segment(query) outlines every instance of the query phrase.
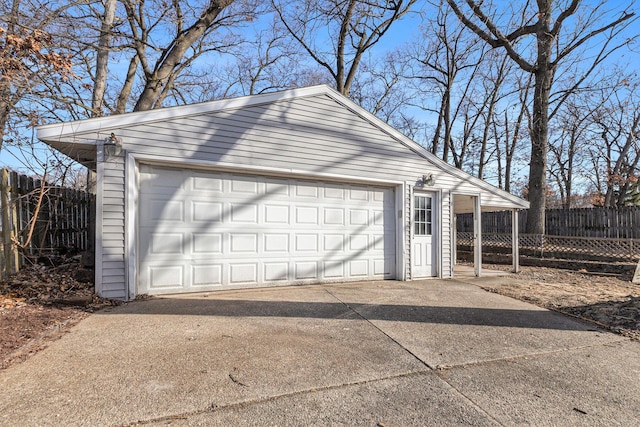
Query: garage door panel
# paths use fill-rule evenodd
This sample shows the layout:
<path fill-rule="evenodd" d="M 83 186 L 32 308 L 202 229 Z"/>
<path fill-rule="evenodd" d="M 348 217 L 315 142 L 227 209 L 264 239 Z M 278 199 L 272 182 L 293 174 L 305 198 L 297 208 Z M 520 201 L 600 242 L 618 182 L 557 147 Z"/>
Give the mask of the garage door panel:
<path fill-rule="evenodd" d="M 295 206 L 295 224 L 302 225 L 319 225 L 318 220 L 318 212 L 319 208 L 311 206 Z"/>
<path fill-rule="evenodd" d="M 349 225 L 354 225 L 358 226 L 363 225 L 368 225 L 369 221 L 369 210 L 365 209 L 349 209 Z"/>
<path fill-rule="evenodd" d="M 349 250 L 353 252 L 361 252 L 367 250 L 369 244 L 369 240 L 367 235 L 350 235 L 349 238 Z"/>
<path fill-rule="evenodd" d="M 324 196 L 326 199 L 341 200 L 345 200 L 345 191 L 344 186 L 340 185 L 340 186 L 337 185 L 327 184 L 324 190 Z"/>
<path fill-rule="evenodd" d="M 191 221 L 198 223 L 198 222 L 209 223 L 222 222 L 224 217 L 223 212 L 224 208 L 222 202 L 202 201 L 191 201 L 190 205 L 191 207 Z"/>
<path fill-rule="evenodd" d="M 283 253 L 288 254 L 290 250 L 290 235 L 287 233 L 264 233 L 263 238 L 264 246 L 263 246 L 265 254 L 276 253 L 282 254 Z"/>
<path fill-rule="evenodd" d="M 318 253 L 318 235 L 310 233 L 302 233 L 300 234 L 296 234 L 295 239 L 295 251 L 300 252 L 307 252 Z"/>
<path fill-rule="evenodd" d="M 164 198 L 157 196 L 148 200 L 146 205 L 142 209 L 142 215 L 147 221 L 156 222 L 160 221 L 167 222 L 175 222 L 180 223 L 184 221 L 185 215 L 185 209 L 184 202 L 180 201 L 168 201 Z"/>
<path fill-rule="evenodd" d="M 295 279 L 303 280 L 304 279 L 308 280 L 311 279 L 318 279 L 318 261 L 313 261 L 308 260 L 306 261 L 298 261 L 294 262 L 295 268 Z"/>
<path fill-rule="evenodd" d="M 222 254 L 222 244 L 223 238 L 222 233 L 197 233 L 191 232 L 192 250 L 192 254 L 197 255 L 217 255 Z"/>
<path fill-rule="evenodd" d="M 148 266 L 147 271 L 151 285 L 153 289 L 164 288 L 182 289 L 184 286 L 184 266 L 180 265 L 153 265 Z"/>
<path fill-rule="evenodd" d="M 387 240 L 387 236 L 386 238 L 385 235 L 373 235 L 373 248 L 374 250 L 383 252 L 385 248 L 385 244 Z"/>
<path fill-rule="evenodd" d="M 246 263 L 233 263 L 229 264 L 229 282 L 232 284 L 258 284 L 258 266 L 257 262 L 248 262 Z"/>
<path fill-rule="evenodd" d="M 324 244 L 323 247 L 323 252 L 328 253 L 333 253 L 340 252 L 344 251 L 345 242 L 348 237 L 343 234 L 324 234 L 323 237 Z"/>
<path fill-rule="evenodd" d="M 258 222 L 258 204 L 240 203 L 230 203 L 230 223 L 257 224 Z"/>
<path fill-rule="evenodd" d="M 336 208 L 323 208 L 324 216 L 323 214 L 324 224 L 327 225 L 345 225 L 345 213 L 344 208 L 334 207 Z"/>
<path fill-rule="evenodd" d="M 257 233 L 231 233 L 230 236 L 230 246 L 229 251 L 231 255 L 243 253 L 249 253 L 254 254 L 258 253 L 258 238 Z"/>
<path fill-rule="evenodd" d="M 222 279 L 222 274 L 223 264 L 206 264 L 202 265 L 192 265 L 192 287 L 202 287 L 221 286 L 223 282 Z"/>
<path fill-rule="evenodd" d="M 230 181 L 230 193 L 239 193 L 258 194 L 258 183 L 254 177 L 250 177 L 237 177 Z"/>
<path fill-rule="evenodd" d="M 295 196 L 306 199 L 318 199 L 318 189 L 316 183 L 299 183 L 295 185 L 296 192 L 295 190 Z"/>
<path fill-rule="evenodd" d="M 279 282 L 286 281 L 290 280 L 289 273 L 290 266 L 288 261 L 282 261 L 278 262 L 263 262 L 264 280 L 266 282 Z"/>
<path fill-rule="evenodd" d="M 207 174 L 201 173 L 197 173 L 191 179 L 191 184 L 193 189 L 204 192 L 222 193 L 223 189 L 223 179 L 216 177 L 211 176 Z"/>
<path fill-rule="evenodd" d="M 272 204 L 265 204 L 264 207 L 264 223 L 269 225 L 274 224 L 281 224 L 286 225 L 290 224 L 290 208 L 288 205 Z"/>
<path fill-rule="evenodd" d="M 290 188 L 289 181 L 285 180 L 267 179 L 265 183 L 265 192 L 271 197 L 269 198 L 274 200 L 281 199 L 288 200 L 290 193 Z"/>
<path fill-rule="evenodd" d="M 182 171 L 175 171 L 177 172 L 170 175 L 165 173 L 166 169 L 158 167 L 148 167 L 145 172 L 146 176 L 144 182 L 141 183 L 141 190 L 150 193 L 155 193 L 166 194 L 168 189 L 169 190 L 177 191 L 183 187 L 184 182 L 188 179 Z"/>
<path fill-rule="evenodd" d="M 369 276 L 369 261 L 365 259 L 357 259 L 349 261 L 350 276 L 355 277 L 365 277 Z"/>
<path fill-rule="evenodd" d="M 323 261 L 323 271 L 325 279 L 339 279 L 345 276 L 345 266 L 343 260 L 333 260 L 329 261 Z"/>
<path fill-rule="evenodd" d="M 368 196 L 369 191 L 365 188 L 351 188 L 349 194 L 349 199 L 355 201 L 368 201 L 369 197 Z"/>
<path fill-rule="evenodd" d="M 184 254 L 183 239 L 183 233 L 152 233 L 149 246 L 149 253 L 153 255 L 165 254 L 178 255 Z"/>
<path fill-rule="evenodd" d="M 393 277 L 395 269 L 395 239 L 394 190 L 341 183 L 311 181 L 152 167 L 141 165 L 139 207 L 138 293 L 169 293 L 268 284 L 386 278 Z M 173 179 L 181 184 L 169 185 Z M 162 183 L 156 188 L 154 182 Z"/>

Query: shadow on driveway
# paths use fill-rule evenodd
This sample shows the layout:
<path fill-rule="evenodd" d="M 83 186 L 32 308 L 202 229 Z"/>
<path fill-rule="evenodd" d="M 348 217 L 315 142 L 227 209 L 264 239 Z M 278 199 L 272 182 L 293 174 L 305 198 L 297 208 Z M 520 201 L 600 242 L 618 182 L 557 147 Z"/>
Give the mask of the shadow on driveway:
<path fill-rule="evenodd" d="M 338 302 L 273 301 L 245 299 L 185 298 L 162 298 L 137 301 L 110 311 L 114 314 L 167 315 L 183 316 L 256 317 L 311 318 L 326 319 L 343 318 L 341 319 L 358 318 L 354 313 L 368 320 L 402 322 L 524 328 L 585 331 L 597 329 L 592 326 L 557 313 L 535 307 L 528 309 L 504 309 L 444 306 L 346 303 Z"/>

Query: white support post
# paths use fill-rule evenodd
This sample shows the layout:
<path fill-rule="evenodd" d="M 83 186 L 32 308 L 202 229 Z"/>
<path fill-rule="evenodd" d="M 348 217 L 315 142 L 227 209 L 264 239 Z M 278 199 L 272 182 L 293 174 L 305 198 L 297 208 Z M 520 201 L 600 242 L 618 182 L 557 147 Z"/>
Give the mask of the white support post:
<path fill-rule="evenodd" d="M 455 214 L 452 209 L 451 213 L 452 217 L 452 230 L 451 228 L 452 238 L 451 237 L 452 242 L 451 244 L 452 250 L 452 266 L 458 265 L 457 264 L 457 219 L 456 214 Z"/>
<path fill-rule="evenodd" d="M 474 264 L 475 276 L 480 277 L 482 274 L 482 251 L 481 212 L 481 204 L 480 195 L 474 197 L 474 233 L 475 237 L 474 258 Z"/>
<path fill-rule="evenodd" d="M 513 273 L 519 273 L 520 269 L 519 268 L 519 232 L 518 213 L 518 209 L 513 209 L 512 212 L 512 255 Z"/>

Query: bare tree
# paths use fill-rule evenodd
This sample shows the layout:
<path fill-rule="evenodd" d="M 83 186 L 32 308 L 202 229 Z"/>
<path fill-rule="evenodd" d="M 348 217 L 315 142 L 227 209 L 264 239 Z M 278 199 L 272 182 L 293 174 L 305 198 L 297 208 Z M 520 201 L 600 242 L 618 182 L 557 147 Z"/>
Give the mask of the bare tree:
<path fill-rule="evenodd" d="M 305 71 L 300 65 L 303 54 L 295 43 L 290 40 L 287 33 L 279 26 L 274 17 L 267 28 L 259 28 L 247 36 L 247 40 L 232 49 L 230 53 L 233 60 L 221 67 L 220 78 L 223 82 L 224 93 L 231 93 L 241 95 L 250 95 L 297 87 Z"/>
<path fill-rule="evenodd" d="M 116 4 L 116 0 L 104 0 L 104 12 L 101 25 L 96 55 L 95 80 L 92 97 L 92 113 L 93 117 L 102 115 L 104 96 L 106 89 L 108 73 L 109 54 L 111 45 L 111 41 L 113 37 L 112 28 L 115 20 Z"/>
<path fill-rule="evenodd" d="M 562 108 L 558 109 L 550 129 L 549 162 L 549 173 L 559 193 L 561 205 L 565 210 L 574 207 L 575 191 L 575 180 L 581 176 L 585 177 L 592 175 L 592 171 L 585 168 L 584 164 L 588 158 L 587 154 L 593 143 L 597 144 L 597 139 L 593 138 L 593 131 L 597 132 L 595 124 L 607 108 L 606 105 L 616 90 L 614 81 L 621 82 L 622 78 L 617 78 L 618 70 L 608 79 L 603 79 L 599 92 L 593 88 L 576 94 L 563 103 Z"/>
<path fill-rule="evenodd" d="M 48 111 L 51 120 L 72 120 L 92 116 L 123 113 L 127 111 L 157 108 L 167 104 L 179 104 L 203 100 L 203 94 L 220 76 L 211 72 L 212 64 L 207 67 L 199 66 L 205 59 L 216 64 L 234 47 L 243 42 L 240 29 L 252 22 L 265 11 L 260 0 L 200 0 L 196 1 L 132 0 L 86 0 L 67 11 L 62 19 L 65 24 L 56 35 L 58 43 L 67 46 L 72 53 L 73 69 L 78 78 L 72 82 L 46 81 L 50 98 L 41 100 L 42 108 Z"/>
<path fill-rule="evenodd" d="M 159 107 L 172 89 L 174 83 L 180 72 L 191 64 L 193 60 L 204 53 L 221 48 L 220 44 L 206 45 L 204 39 L 230 16 L 222 15 L 222 11 L 231 4 L 234 0 L 209 0 L 199 12 L 176 1 L 170 3 L 157 2 L 152 6 L 156 8 L 151 15 L 144 0 L 121 0 L 126 10 L 134 48 L 144 77 L 143 87 L 134 107 L 134 111 L 146 110 Z M 151 37 L 151 32 L 162 24 L 167 25 L 172 24 L 173 38 L 159 46 L 152 45 L 156 41 Z M 160 52 L 152 58 L 150 52 Z"/>
<path fill-rule="evenodd" d="M 467 12 L 454 0 L 446 0 L 462 23 L 493 48 L 503 48 L 511 58 L 525 71 L 534 75 L 534 92 L 531 131 L 531 160 L 529 174 L 528 196 L 531 204 L 525 232 L 543 234 L 544 230 L 547 160 L 549 125 L 549 103 L 554 77 L 560 64 L 591 40 L 612 29 L 618 29 L 631 22 L 635 13 L 624 10 L 618 18 L 613 19 L 606 23 L 601 23 L 603 14 L 607 17 L 604 1 L 594 6 L 581 5 L 581 1 L 539 0 L 525 3 L 519 13 L 519 19 L 504 24 L 504 29 L 499 28 L 500 20 L 495 19 L 481 2 L 466 0 Z M 573 19 L 573 30 L 567 31 L 569 23 L 576 15 L 579 9 L 582 13 L 577 19 Z"/>
<path fill-rule="evenodd" d="M 529 98 L 531 91 L 531 81 L 532 77 L 530 74 L 526 80 L 516 79 L 515 85 L 519 98 L 517 103 L 507 106 L 497 118 L 492 122 L 493 132 L 493 136 L 496 146 L 496 159 L 498 175 L 498 186 L 506 191 L 511 192 L 511 186 L 516 155 L 526 135 L 525 128 L 529 110 Z M 509 111 L 513 105 L 518 114 L 512 115 Z"/>
<path fill-rule="evenodd" d="M 391 124 L 399 130 L 411 134 L 416 130 L 412 126 L 416 123 L 406 108 L 412 101 L 415 95 L 409 90 L 405 77 L 407 73 L 408 63 L 403 52 L 398 50 L 387 54 L 381 61 L 371 55 L 362 61 L 361 71 L 354 80 L 351 91 L 351 98 L 357 103 L 384 121 Z"/>
<path fill-rule="evenodd" d="M 56 48 L 48 27 L 66 7 L 70 7 L 72 3 L 54 10 L 36 0 L 13 0 L 0 6 L 0 63 L 0 151 L 5 142 L 6 136 L 16 130 L 10 124 L 21 120 L 30 126 L 38 122 L 38 116 L 29 103 L 23 101 L 38 91 L 38 86 L 42 83 L 44 78 L 68 79 L 71 75 L 71 64 L 64 52 Z M 21 103 L 23 108 L 19 108 Z"/>
<path fill-rule="evenodd" d="M 300 45 L 313 61 L 329 73 L 334 80 L 336 89 L 343 94 L 348 96 L 359 66 L 364 54 L 377 44 L 394 23 L 398 21 L 409 12 L 416 0 L 271 0 L 271 4 L 285 29 Z"/>
<path fill-rule="evenodd" d="M 640 105 L 639 94 L 640 84 L 633 82 L 627 87 L 623 87 L 612 93 L 598 110 L 594 112 L 592 131 L 591 137 L 593 140 L 589 150 L 594 171 L 593 177 L 597 179 L 594 183 L 600 194 L 600 203 L 605 206 L 623 206 L 628 203 L 627 198 L 640 178 L 640 146 L 637 141 L 640 133 Z"/>
<path fill-rule="evenodd" d="M 458 168 L 462 167 L 467 146 L 464 142 L 457 154 L 453 146 L 453 126 L 474 83 L 474 75 L 477 71 L 484 54 L 483 46 L 475 39 L 468 38 L 463 27 L 452 21 L 450 10 L 442 0 L 438 5 L 435 18 L 430 20 L 420 38 L 414 41 L 407 55 L 414 64 L 414 68 L 409 77 L 417 82 L 417 90 L 424 94 L 423 99 L 431 99 L 436 92 L 439 101 L 434 105 L 424 104 L 419 107 L 436 114 L 436 125 L 431 142 L 431 151 L 448 162 L 452 150 L 454 163 Z M 468 136 L 472 128 L 467 128 L 463 135 Z"/>
<path fill-rule="evenodd" d="M 477 177 L 483 180 L 486 167 L 491 157 L 488 152 L 492 126 L 496 119 L 495 115 L 499 103 L 505 96 L 503 87 L 510 71 L 508 60 L 507 56 L 497 57 L 494 60 L 494 55 L 489 55 L 488 61 L 492 63 L 493 67 L 489 67 L 489 71 L 483 80 L 484 93 L 486 94 L 482 99 L 480 111 L 483 117 L 482 124 L 482 135 L 480 145 L 478 160 L 478 170 Z"/>

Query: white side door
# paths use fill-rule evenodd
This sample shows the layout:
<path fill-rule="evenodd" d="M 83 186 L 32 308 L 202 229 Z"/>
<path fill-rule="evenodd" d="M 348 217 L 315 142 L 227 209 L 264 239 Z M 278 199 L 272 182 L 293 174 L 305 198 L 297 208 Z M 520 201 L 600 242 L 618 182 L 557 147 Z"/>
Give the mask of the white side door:
<path fill-rule="evenodd" d="M 434 236 L 435 228 L 433 220 L 433 200 L 432 195 L 415 193 L 414 197 L 413 206 L 413 241 L 412 262 L 412 278 L 433 277 L 437 275 L 434 241 Z"/>

